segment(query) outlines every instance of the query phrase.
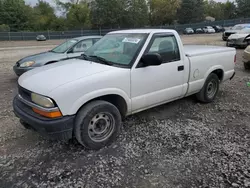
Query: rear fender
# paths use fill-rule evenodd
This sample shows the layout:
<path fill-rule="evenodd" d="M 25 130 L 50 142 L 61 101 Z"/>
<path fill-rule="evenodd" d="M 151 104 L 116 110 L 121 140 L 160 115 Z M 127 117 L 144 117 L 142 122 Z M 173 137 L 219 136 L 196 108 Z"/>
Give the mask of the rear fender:
<path fill-rule="evenodd" d="M 224 67 L 221 65 L 217 65 L 213 66 L 205 73 L 204 78 L 204 82 L 210 74 L 216 70 L 222 70 L 224 75 L 225 70 L 224 72 Z"/>

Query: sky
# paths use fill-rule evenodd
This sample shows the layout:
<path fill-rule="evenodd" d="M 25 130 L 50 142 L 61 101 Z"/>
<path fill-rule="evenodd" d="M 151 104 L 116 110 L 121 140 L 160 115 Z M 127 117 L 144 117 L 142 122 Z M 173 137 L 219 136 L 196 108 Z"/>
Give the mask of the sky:
<path fill-rule="evenodd" d="M 37 0 L 25 0 L 26 3 L 34 6 L 37 2 Z M 54 5 L 54 1 L 52 0 L 43 0 L 50 3 Z M 225 2 L 228 0 L 216 0 L 214 1 L 221 2 Z M 66 1 L 68 0 L 64 0 L 62 1 Z M 233 0 L 231 0 L 231 1 L 232 1 Z"/>

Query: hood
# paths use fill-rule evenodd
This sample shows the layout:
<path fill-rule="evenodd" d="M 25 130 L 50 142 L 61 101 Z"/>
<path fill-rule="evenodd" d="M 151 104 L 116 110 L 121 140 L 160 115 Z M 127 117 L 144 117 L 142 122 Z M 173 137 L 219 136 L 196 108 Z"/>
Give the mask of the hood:
<path fill-rule="evenodd" d="M 236 33 L 240 31 L 241 30 L 226 30 L 225 33 Z"/>
<path fill-rule="evenodd" d="M 28 61 L 35 61 L 35 65 L 34 66 L 44 65 L 46 63 L 52 61 L 56 61 L 61 59 L 67 56 L 63 53 L 46 52 L 42 52 L 44 53 L 35 54 L 35 55 L 28 56 L 20 60 L 18 63 L 21 64 Z"/>
<path fill-rule="evenodd" d="M 229 36 L 229 39 L 239 39 L 247 37 L 249 34 L 243 34 L 237 33 L 239 34 L 233 34 Z"/>
<path fill-rule="evenodd" d="M 61 62 L 57 63 L 48 65 L 34 69 L 25 73 L 19 78 L 18 82 L 20 86 L 26 89 L 36 93 L 44 95 L 48 95 L 50 92 L 58 87 L 73 81 L 106 71 L 117 69 L 116 67 L 100 64 L 78 59 L 72 59 Z"/>

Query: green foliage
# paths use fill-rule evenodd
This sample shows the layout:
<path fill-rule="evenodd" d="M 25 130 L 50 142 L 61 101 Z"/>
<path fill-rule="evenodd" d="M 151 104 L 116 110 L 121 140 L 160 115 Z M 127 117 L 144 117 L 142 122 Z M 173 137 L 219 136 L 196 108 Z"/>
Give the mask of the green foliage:
<path fill-rule="evenodd" d="M 206 0 L 205 3 L 205 15 L 207 16 L 211 16 L 215 18 L 216 20 L 220 20 L 231 19 L 236 17 L 236 7 L 234 3 L 232 2 L 227 1 L 226 3 L 215 2 L 214 0 L 209 0 L 211 1 Z"/>
<path fill-rule="evenodd" d="M 23 31 L 27 30 L 31 31 L 54 30 L 76 29 L 87 28 L 137 28 L 150 25 L 153 26 L 158 26 L 172 24 L 177 22 L 181 24 L 186 23 L 191 23 L 204 21 L 205 16 L 209 16 L 213 17 L 217 20 L 229 19 L 245 17 L 250 17 L 250 0 L 235 0 L 236 3 L 228 1 L 223 3 L 215 0 L 67 0 L 52 0 L 56 3 L 57 7 L 52 7 L 51 4 L 44 0 L 39 0 L 37 4 L 33 7 L 26 5 L 24 0 L 0 0 L 0 31 L 6 30 L 17 31 Z"/>
<path fill-rule="evenodd" d="M 91 20 L 93 25 L 99 27 L 119 27 L 122 22 L 124 19 L 126 10 L 125 9 L 125 1 L 121 0 L 108 0 L 110 1 L 104 0 L 96 0 L 92 2 L 91 7 L 92 7 L 91 12 Z"/>
<path fill-rule="evenodd" d="M 124 8 L 125 6 L 124 15 L 124 23 L 125 27 L 141 27 L 147 25 L 149 21 L 148 7 L 146 1 L 144 0 L 125 0 Z"/>
<path fill-rule="evenodd" d="M 239 16 L 242 17 L 250 17 L 250 1 L 248 0 L 236 0 L 236 2 L 238 6 L 238 11 L 237 11 Z"/>
<path fill-rule="evenodd" d="M 67 18 L 67 25 L 71 28 L 79 28 L 86 27 L 90 25 L 89 18 L 90 14 L 90 10 L 87 4 L 88 3 L 82 2 L 78 3 L 80 4 L 74 4 L 68 9 Z"/>
<path fill-rule="evenodd" d="M 30 7 L 26 5 L 25 4 L 24 0 L 1 0 L 0 7 L 1 7 L 0 18 L 0 24 L 5 24 L 10 25 L 12 30 L 14 31 L 21 30 L 28 27 L 29 23 L 29 15 Z"/>
<path fill-rule="evenodd" d="M 5 32 L 10 31 L 10 27 L 7 25 L 3 24 L 1 25 L 0 26 L 0 32 Z"/>
<path fill-rule="evenodd" d="M 45 30 L 52 29 L 52 24 L 56 19 L 57 18 L 54 12 L 54 10 L 50 5 L 50 4 L 44 1 L 39 0 L 35 7 L 33 9 L 33 16 L 34 14 L 33 21 L 33 25 L 35 30 Z"/>
<path fill-rule="evenodd" d="M 180 0 L 150 0 L 149 3 L 150 11 L 151 25 L 159 25 L 172 24 L 176 16 L 177 11 L 180 6 L 181 2 Z"/>
<path fill-rule="evenodd" d="M 178 11 L 178 22 L 182 24 L 195 22 L 199 22 L 204 20 L 204 1 L 202 0 L 182 0 L 181 6 L 179 10 Z"/>

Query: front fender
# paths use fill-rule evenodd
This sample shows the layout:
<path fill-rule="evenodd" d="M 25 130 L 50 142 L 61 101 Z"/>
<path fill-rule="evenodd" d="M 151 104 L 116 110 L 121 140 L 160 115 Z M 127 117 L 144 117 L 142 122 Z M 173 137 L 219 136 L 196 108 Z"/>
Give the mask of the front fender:
<path fill-rule="evenodd" d="M 79 109 L 85 104 L 90 101 L 96 98 L 101 97 L 107 95 L 118 95 L 122 97 L 126 102 L 128 111 L 127 113 L 129 113 L 131 110 L 131 100 L 128 96 L 123 90 L 115 88 L 107 88 L 105 89 L 97 90 L 86 94 L 75 101 L 72 106 L 69 112 L 71 114 L 76 114 Z"/>

